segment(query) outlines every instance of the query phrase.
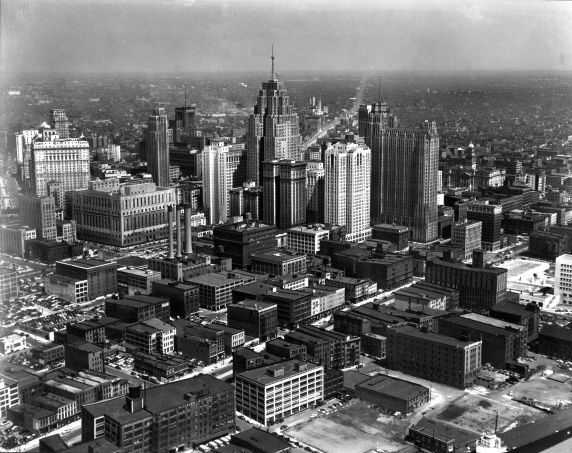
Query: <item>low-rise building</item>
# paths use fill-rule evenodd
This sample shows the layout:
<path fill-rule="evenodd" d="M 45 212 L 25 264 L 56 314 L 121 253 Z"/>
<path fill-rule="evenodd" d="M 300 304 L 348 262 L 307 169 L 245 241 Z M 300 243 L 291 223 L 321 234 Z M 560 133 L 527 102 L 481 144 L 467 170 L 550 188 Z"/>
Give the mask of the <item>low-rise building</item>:
<path fill-rule="evenodd" d="M 57 261 L 56 266 L 55 274 L 74 278 L 80 280 L 87 280 L 88 300 L 92 300 L 98 297 L 108 295 L 117 292 L 117 264 L 97 259 L 88 259 L 82 258 L 73 260 Z"/>
<path fill-rule="evenodd" d="M 133 353 L 134 362 L 133 363 L 133 369 L 138 372 L 152 376 L 158 379 L 170 380 L 181 376 L 185 374 L 189 371 L 189 361 L 177 356 L 160 354 L 156 352 L 149 353 L 139 352 L 138 351 Z"/>
<path fill-rule="evenodd" d="M 547 325 L 542 328 L 539 333 L 538 341 L 536 344 L 537 351 L 544 354 L 557 357 L 563 360 L 572 360 L 572 330 L 555 325 Z"/>
<path fill-rule="evenodd" d="M 310 363 L 297 360 L 290 360 L 272 366 L 258 368 L 235 374 L 236 392 L 236 408 L 238 412 L 264 425 L 270 424 L 310 407 L 323 400 L 324 396 L 324 371 L 323 367 Z"/>
<path fill-rule="evenodd" d="M 99 372 L 104 372 L 104 362 L 103 349 L 97 345 L 83 341 L 75 341 L 77 342 L 69 343 L 64 345 L 65 361 L 66 367 L 76 371 L 89 370 Z"/>
<path fill-rule="evenodd" d="M 170 302 L 168 298 L 164 297 L 156 297 L 141 295 L 135 295 L 122 297 L 118 299 L 106 299 L 105 304 L 105 312 L 106 316 L 118 319 L 124 322 L 131 323 L 157 318 L 165 322 L 169 321 L 170 317 Z"/>
<path fill-rule="evenodd" d="M 215 363 L 224 358 L 225 350 L 224 332 L 219 329 L 213 328 L 208 325 L 204 326 L 187 320 L 176 320 L 174 323 L 177 329 L 176 340 L 176 350 L 181 353 L 185 358 L 194 359 L 208 364 Z"/>
<path fill-rule="evenodd" d="M 168 279 L 162 279 L 152 283 L 152 295 L 159 297 L 167 297 L 170 301 L 170 309 L 172 317 L 177 317 L 186 318 L 199 311 L 199 287 L 195 285 Z"/>
<path fill-rule="evenodd" d="M 90 405 L 85 405 L 82 409 L 82 442 L 102 437 L 124 450 L 136 453 L 174 451 L 188 450 L 199 444 L 230 434 L 235 428 L 235 391 L 232 386 L 210 375 L 200 374 L 194 377 L 143 390 L 139 387 L 131 387 L 128 396 Z"/>
<path fill-rule="evenodd" d="M 477 373 L 481 367 L 481 361 L 482 341 L 463 341 L 444 335 L 423 332 L 413 326 L 403 326 L 387 328 L 387 364 L 388 368 L 403 372 L 415 376 L 463 389 L 474 385 Z"/>
<path fill-rule="evenodd" d="M 469 430 L 450 423 L 434 419 L 423 417 L 420 421 L 410 426 L 406 438 L 410 442 L 419 447 L 427 451 L 439 453 L 441 452 L 460 453 L 475 452 L 477 449 L 477 442 L 481 439 L 481 434 L 475 431 Z"/>
<path fill-rule="evenodd" d="M 304 226 L 299 226 L 291 228 L 287 231 L 287 247 L 290 251 L 308 254 L 317 254 L 320 250 L 320 241 L 323 239 L 329 239 L 330 231 L 323 225 L 312 225 L 308 227 Z"/>
<path fill-rule="evenodd" d="M 72 304 L 87 302 L 89 300 L 88 289 L 88 281 L 57 274 L 52 274 L 45 277 L 44 280 L 46 294 L 54 295 Z"/>
<path fill-rule="evenodd" d="M 266 341 L 277 336 L 278 329 L 277 306 L 275 303 L 260 302 L 252 300 L 244 300 L 227 306 L 227 322 L 228 326 L 238 329 L 243 330 L 247 336 L 257 338 L 262 341 Z"/>
<path fill-rule="evenodd" d="M 199 287 L 199 296 L 200 306 L 208 309 L 217 311 L 224 308 L 232 302 L 233 293 L 233 289 L 254 282 L 256 278 L 245 273 L 219 272 L 221 273 L 212 273 L 190 278 L 186 281 Z"/>
<path fill-rule="evenodd" d="M 238 349 L 242 348 L 245 343 L 245 333 L 244 329 L 240 329 L 232 327 L 227 325 L 214 322 L 208 326 L 213 329 L 222 331 L 224 335 L 224 346 L 226 354 L 230 354 Z"/>
<path fill-rule="evenodd" d="M 419 407 L 430 401 L 430 389 L 421 385 L 387 375 L 379 374 L 355 385 L 355 391 L 358 397 L 362 400 L 375 405 L 392 412 L 399 412 L 404 415 L 412 412 Z"/>
<path fill-rule="evenodd" d="M 527 327 L 528 343 L 532 342 L 538 338 L 539 332 L 539 317 L 540 309 L 538 305 L 529 303 L 525 305 L 508 301 L 496 305 L 489 310 L 489 313 L 491 317 Z"/>
<path fill-rule="evenodd" d="M 49 343 L 51 344 L 39 344 L 34 346 L 31 350 L 32 358 L 36 360 L 43 365 L 53 365 L 63 361 L 65 357 L 64 345 L 62 344 Z"/>
<path fill-rule="evenodd" d="M 17 381 L 4 375 L 0 375 L 0 417 L 4 417 L 7 413 L 8 409 L 19 405 L 20 401 L 18 385 Z"/>
<path fill-rule="evenodd" d="M 164 354 L 170 353 L 174 351 L 174 342 L 176 330 L 173 326 L 156 318 L 152 318 L 147 320 L 132 324 L 127 326 L 125 332 L 125 342 L 140 351 L 148 353 L 157 352 Z"/>
<path fill-rule="evenodd" d="M 67 341 L 70 343 L 77 341 L 85 341 L 96 345 L 103 346 L 105 343 L 106 338 L 105 333 L 105 328 L 102 324 L 95 320 L 94 321 L 86 320 L 78 323 L 68 324 L 66 329 L 67 337 Z"/>
<path fill-rule="evenodd" d="M 117 277 L 118 287 L 120 291 L 126 294 L 133 294 L 138 293 L 148 295 L 152 293 L 152 283 L 162 279 L 161 272 L 148 269 L 144 270 L 132 268 L 121 268 L 117 270 Z"/>
<path fill-rule="evenodd" d="M 0 338 L 0 353 L 5 355 L 8 354 L 26 349 L 27 345 L 26 336 L 16 334 L 12 334 L 4 337 Z"/>
<path fill-rule="evenodd" d="M 307 269 L 307 260 L 306 255 L 302 254 L 298 255 L 271 251 L 252 254 L 250 258 L 252 272 L 267 274 L 274 276 L 281 276 L 291 274 L 305 273 Z"/>

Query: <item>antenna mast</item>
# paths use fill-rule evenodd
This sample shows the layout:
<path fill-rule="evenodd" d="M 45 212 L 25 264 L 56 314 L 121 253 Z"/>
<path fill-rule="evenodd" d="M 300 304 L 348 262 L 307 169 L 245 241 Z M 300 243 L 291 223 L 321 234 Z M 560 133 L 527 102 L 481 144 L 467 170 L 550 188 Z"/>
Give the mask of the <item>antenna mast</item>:
<path fill-rule="evenodd" d="M 186 109 L 187 105 L 187 85 L 185 82 L 184 87 L 184 106 Z"/>
<path fill-rule="evenodd" d="M 275 59 L 273 51 L 273 43 L 272 45 L 272 50 L 271 59 L 272 63 L 271 68 L 271 80 L 275 80 L 275 76 L 274 59 Z"/>

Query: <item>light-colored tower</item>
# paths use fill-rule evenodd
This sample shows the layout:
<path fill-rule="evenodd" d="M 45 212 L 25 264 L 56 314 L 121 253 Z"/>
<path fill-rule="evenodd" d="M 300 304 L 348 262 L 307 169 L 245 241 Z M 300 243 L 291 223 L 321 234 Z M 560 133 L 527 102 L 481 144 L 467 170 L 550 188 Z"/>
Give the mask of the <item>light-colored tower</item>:
<path fill-rule="evenodd" d="M 325 222 L 346 227 L 346 240 L 354 242 L 360 242 L 371 236 L 370 217 L 370 191 L 371 151 L 367 146 L 347 141 L 340 141 L 328 147 L 325 153 L 325 208 Z"/>
<path fill-rule="evenodd" d="M 64 109 L 51 109 L 50 125 L 56 131 L 60 139 L 65 139 L 69 138 L 69 123 L 67 115 L 65 113 Z"/>
<path fill-rule="evenodd" d="M 277 80 L 274 70 L 274 55 L 272 54 L 272 64 L 271 79 L 262 83 L 262 88 L 259 92 L 253 114 L 249 117 L 247 136 L 247 178 L 261 184 L 262 162 L 277 159 L 300 160 L 300 141 L 298 115 L 294 111 L 283 82 Z"/>
<path fill-rule="evenodd" d="M 50 196 L 30 196 L 22 195 L 19 197 L 20 213 L 20 219 L 22 224 L 36 229 L 36 233 L 37 237 L 46 240 L 55 240 L 57 235 L 56 218 L 56 204 L 54 198 Z"/>
<path fill-rule="evenodd" d="M 232 185 L 228 183 L 227 174 L 227 156 L 229 152 L 229 147 L 222 142 L 218 142 L 210 145 L 203 150 L 203 158 L 202 162 L 203 168 L 202 172 L 203 186 L 203 206 L 208 215 L 208 220 L 209 224 L 218 224 L 227 220 L 228 202 L 228 190 L 232 188 Z"/>
<path fill-rule="evenodd" d="M 146 133 L 146 143 L 148 172 L 152 175 L 153 181 L 158 187 L 169 187 L 169 145 L 168 118 L 164 108 L 153 109 L 153 113 L 148 117 L 148 127 Z"/>
<path fill-rule="evenodd" d="M 47 196 L 47 183 L 51 181 L 59 181 L 63 192 L 74 190 L 86 189 L 90 178 L 89 163 L 89 154 L 90 150 L 89 143 L 85 140 L 76 138 L 60 139 L 54 134 L 44 134 L 44 139 L 34 141 L 31 146 L 30 175 L 33 194 L 40 196 Z"/>
<path fill-rule="evenodd" d="M 375 207 L 379 210 L 379 218 L 374 217 L 375 222 L 403 225 L 409 227 L 411 240 L 424 243 L 437 239 L 437 204 L 438 182 L 437 178 L 439 145 L 439 138 L 436 123 L 426 121 L 417 128 L 395 128 L 381 129 L 380 158 L 376 175 L 371 178 L 381 180 L 380 190 L 376 195 L 380 203 Z"/>

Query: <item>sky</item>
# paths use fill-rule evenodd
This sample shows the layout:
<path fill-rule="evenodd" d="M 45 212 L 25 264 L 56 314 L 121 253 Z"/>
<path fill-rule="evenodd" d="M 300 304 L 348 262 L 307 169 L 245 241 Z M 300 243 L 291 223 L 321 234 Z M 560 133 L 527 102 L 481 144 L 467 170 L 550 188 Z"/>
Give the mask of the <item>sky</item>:
<path fill-rule="evenodd" d="M 274 43 L 277 71 L 397 71 L 572 70 L 572 1 L 513 0 L 149 0 L 1 0 L 0 71 L 6 73 L 115 72 L 180 73 L 223 71 L 269 71 L 271 47 Z"/>

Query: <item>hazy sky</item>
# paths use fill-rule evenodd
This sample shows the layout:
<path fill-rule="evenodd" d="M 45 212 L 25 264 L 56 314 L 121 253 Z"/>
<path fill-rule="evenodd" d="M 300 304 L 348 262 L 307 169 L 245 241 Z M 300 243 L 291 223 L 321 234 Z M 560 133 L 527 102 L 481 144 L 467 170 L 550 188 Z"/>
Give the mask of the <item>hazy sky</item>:
<path fill-rule="evenodd" d="M 1 71 L 16 72 L 93 71 L 104 72 L 127 71 L 162 72 L 266 70 L 269 66 L 270 47 L 274 42 L 277 71 L 310 70 L 470 70 L 489 69 L 516 70 L 559 69 L 572 70 L 572 1 L 510 0 L 485 1 L 459 0 L 201 0 L 1 0 L 2 32 L 0 43 Z"/>

